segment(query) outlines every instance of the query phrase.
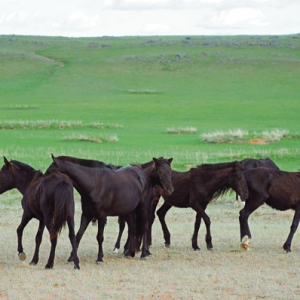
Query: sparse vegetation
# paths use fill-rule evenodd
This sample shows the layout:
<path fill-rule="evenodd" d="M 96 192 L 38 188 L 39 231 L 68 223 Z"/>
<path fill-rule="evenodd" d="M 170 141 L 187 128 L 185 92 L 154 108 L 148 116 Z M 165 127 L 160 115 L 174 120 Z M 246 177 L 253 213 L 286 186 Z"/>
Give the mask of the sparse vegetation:
<path fill-rule="evenodd" d="M 295 138 L 295 136 L 289 136 L 289 130 L 281 129 L 276 128 L 272 130 L 266 130 L 261 133 L 257 133 L 249 134 L 248 131 L 240 129 L 224 131 L 217 131 L 209 133 L 202 133 L 201 138 L 204 142 L 211 143 L 241 143 L 260 144 L 264 144 L 278 142 L 283 138 Z"/>
<path fill-rule="evenodd" d="M 34 109 L 38 109 L 39 107 L 35 105 L 22 105 L 16 104 L 16 105 L 8 107 L 8 109 L 17 110 L 21 110 Z"/>
<path fill-rule="evenodd" d="M 107 142 L 111 143 L 113 142 L 117 142 L 118 140 L 118 139 L 117 135 L 109 135 L 96 137 L 92 137 L 87 135 L 79 134 L 75 134 L 67 138 L 66 136 L 64 139 L 66 141 L 74 141 L 93 142 L 100 143 Z"/>
<path fill-rule="evenodd" d="M 35 121 L 21 120 L 19 121 L 1 121 L 0 124 L 0 129 L 23 129 L 21 130 L 28 129 L 48 129 L 50 128 L 55 129 L 78 128 L 82 128 L 86 127 L 97 128 L 105 129 L 106 128 L 112 129 L 122 128 L 122 125 L 115 124 L 106 124 L 98 122 L 96 122 L 85 124 L 81 121 L 75 121 L 53 120 L 37 120 Z"/>
<path fill-rule="evenodd" d="M 167 133 L 176 134 L 181 134 L 196 133 L 197 131 L 198 130 L 194 127 L 170 127 L 168 128 L 167 129 Z"/>
<path fill-rule="evenodd" d="M 220 131 L 216 131 L 211 133 L 204 133 L 200 136 L 204 142 L 213 143 L 225 143 L 244 140 L 247 135 L 248 137 L 248 131 L 240 129 L 235 129 L 237 130 Z"/>
<path fill-rule="evenodd" d="M 52 120 L 46 121 L 48 120 L 39 120 L 33 121 L 22 120 L 18 121 L 1 121 L 0 124 L 0 129 L 40 129 L 55 128 L 59 129 L 68 128 L 78 127 L 82 126 L 82 122 L 80 121 L 68 121 Z"/>
<path fill-rule="evenodd" d="M 128 92 L 134 94 L 155 94 L 160 93 L 157 90 L 153 89 L 129 89 Z"/>

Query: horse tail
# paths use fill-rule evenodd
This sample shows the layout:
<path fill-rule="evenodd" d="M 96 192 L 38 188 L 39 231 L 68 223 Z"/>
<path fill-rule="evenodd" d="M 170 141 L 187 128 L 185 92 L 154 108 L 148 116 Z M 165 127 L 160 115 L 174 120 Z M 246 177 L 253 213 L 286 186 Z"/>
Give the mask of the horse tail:
<path fill-rule="evenodd" d="M 54 192 L 54 209 L 52 219 L 52 225 L 53 233 L 58 234 L 62 231 L 61 230 L 66 226 L 67 219 L 69 215 L 70 216 L 74 215 L 74 203 L 73 186 L 69 184 L 62 180 L 56 187 L 55 191 Z"/>

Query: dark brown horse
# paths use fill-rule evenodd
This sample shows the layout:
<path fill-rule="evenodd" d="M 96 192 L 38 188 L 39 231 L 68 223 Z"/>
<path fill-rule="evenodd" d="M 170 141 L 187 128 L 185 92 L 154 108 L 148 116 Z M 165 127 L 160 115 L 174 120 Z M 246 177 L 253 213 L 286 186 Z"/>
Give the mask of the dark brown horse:
<path fill-rule="evenodd" d="M 275 209 L 282 211 L 293 209 L 295 212 L 294 216 L 288 237 L 283 247 L 286 252 L 290 252 L 293 236 L 297 229 L 300 218 L 300 172 L 286 172 L 278 170 L 263 168 L 256 168 L 244 172 L 249 191 L 249 197 L 246 199 L 244 208 L 240 212 L 239 220 L 240 222 L 241 247 L 248 250 L 251 234 L 248 223 L 248 219 L 251 213 L 253 212 L 264 203 Z"/>
<path fill-rule="evenodd" d="M 148 225 L 148 210 L 153 188 L 151 178 L 138 167 L 126 167 L 115 170 L 107 168 L 88 167 L 81 164 L 75 163 L 64 157 L 56 157 L 52 156 L 54 162 L 59 170 L 70 177 L 81 196 L 84 219 L 85 224 L 81 224 L 82 231 L 77 233 L 76 238 L 76 242 L 77 248 L 84 232 L 91 220 L 95 217 L 98 221 L 98 232 L 97 237 L 99 248 L 96 262 L 103 262 L 103 249 L 102 249 L 104 225 L 105 225 L 107 216 L 120 216 L 124 218 L 128 224 L 130 240 L 129 245 L 129 250 L 124 254 L 133 257 L 135 254 L 135 214 L 137 207 L 141 216 L 143 231 L 143 244 L 141 258 L 145 258 L 148 254 L 146 240 Z M 152 171 L 156 173 L 166 193 L 170 193 L 174 190 L 171 181 L 171 171 L 170 164 L 172 160 L 162 160 L 153 158 Z M 72 261 L 72 253 L 70 259 Z"/>
<path fill-rule="evenodd" d="M 246 171 L 255 168 L 261 167 L 268 168 L 272 169 L 279 170 L 279 167 L 269 158 L 254 159 L 252 158 L 247 158 L 239 162 L 243 171 Z M 236 201 L 238 201 L 238 195 L 236 192 Z"/>
<path fill-rule="evenodd" d="M 37 265 L 39 258 L 39 250 L 42 239 L 43 232 L 46 225 L 50 235 L 51 249 L 48 261 L 45 268 L 52 268 L 54 264 L 55 251 L 57 242 L 57 236 L 67 222 L 69 229 L 69 237 L 74 255 L 74 268 L 79 270 L 79 261 L 75 244 L 74 219 L 74 207 L 73 186 L 68 177 L 57 172 L 52 172 L 47 175 L 42 174 L 40 171 L 35 170 L 30 166 L 21 162 L 13 160 L 9 162 L 4 156 L 4 164 L 0 172 L 0 194 L 5 192 L 14 188 L 18 189 L 23 196 L 22 201 L 23 213 L 21 222 L 17 230 L 18 240 L 18 249 L 19 257 L 22 261 L 27 258 L 23 251 L 22 238 L 24 228 L 33 217 L 39 220 L 39 227 L 36 236 L 36 245 L 34 255 L 30 263 L 32 265 Z"/>
<path fill-rule="evenodd" d="M 192 246 L 195 251 L 200 249 L 197 242 L 198 234 L 201 222 L 201 217 L 204 221 L 206 226 L 206 241 L 207 249 L 213 249 L 210 227 L 211 222 L 209 217 L 205 212 L 206 207 L 212 200 L 217 198 L 225 193 L 231 188 L 235 191 L 245 200 L 248 196 L 248 190 L 244 175 L 239 164 L 236 160 L 235 162 L 211 164 L 204 164 L 185 172 L 172 171 L 172 182 L 174 187 L 174 191 L 171 195 L 167 195 L 163 192 L 162 196 L 164 200 L 164 204 L 159 208 L 157 212 L 162 228 L 166 246 L 170 247 L 170 234 L 165 221 L 165 216 L 169 209 L 173 206 L 181 208 L 186 208 L 190 207 L 196 211 L 196 218 L 194 228 L 194 233 L 192 239 Z M 150 216 L 150 230 L 154 220 L 156 207 L 158 202 L 153 201 L 152 212 Z M 149 244 L 151 244 L 151 231 L 149 234 Z"/>

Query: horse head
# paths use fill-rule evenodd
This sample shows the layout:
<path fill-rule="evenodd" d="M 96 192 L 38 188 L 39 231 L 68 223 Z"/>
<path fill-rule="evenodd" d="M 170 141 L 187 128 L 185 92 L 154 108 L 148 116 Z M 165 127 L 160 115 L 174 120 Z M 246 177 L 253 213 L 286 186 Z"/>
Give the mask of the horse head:
<path fill-rule="evenodd" d="M 0 194 L 12 189 L 15 188 L 15 179 L 14 174 L 16 171 L 17 167 L 11 162 L 9 162 L 4 156 L 4 164 L 1 169 L 0 172 Z"/>
<path fill-rule="evenodd" d="M 171 161 L 172 163 L 173 158 L 167 159 L 161 157 L 159 158 L 153 158 L 153 162 L 152 167 L 154 169 L 159 182 L 158 182 L 162 187 L 167 195 L 171 195 L 174 190 L 174 189 L 171 178 L 172 176 Z"/>
<path fill-rule="evenodd" d="M 240 163 L 237 161 L 236 161 L 233 166 L 233 173 L 230 180 L 232 188 L 239 194 L 242 200 L 243 201 L 244 201 L 248 198 L 249 194 L 248 186 L 246 181 L 244 173 L 242 170 Z"/>

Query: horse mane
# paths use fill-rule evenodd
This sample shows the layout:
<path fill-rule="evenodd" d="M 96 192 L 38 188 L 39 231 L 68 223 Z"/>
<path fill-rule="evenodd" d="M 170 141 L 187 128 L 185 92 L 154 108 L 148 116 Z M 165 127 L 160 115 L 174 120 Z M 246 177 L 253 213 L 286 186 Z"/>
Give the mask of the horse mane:
<path fill-rule="evenodd" d="M 27 164 L 19 161 L 13 160 L 9 161 L 18 167 L 22 170 L 26 170 L 25 171 L 31 179 L 35 179 L 39 176 L 44 174 L 39 170 L 35 170 L 34 168 Z"/>
<path fill-rule="evenodd" d="M 11 163 L 19 168 L 20 172 L 22 172 L 24 175 L 28 183 L 33 184 L 33 182 L 39 181 L 39 180 L 44 174 L 39 170 L 35 170 L 34 168 L 27 164 L 19 161 L 13 160 L 11 160 L 10 163 Z M 37 189 L 34 193 L 34 197 L 37 192 Z"/>
<path fill-rule="evenodd" d="M 213 171 L 214 173 L 217 170 L 227 168 L 231 168 L 239 162 L 235 161 L 234 161 L 232 162 L 217 163 L 213 164 L 204 164 L 198 165 L 196 166 L 197 170 L 205 172 Z"/>
<path fill-rule="evenodd" d="M 224 195 L 232 188 L 228 186 L 223 186 L 223 187 L 214 192 L 212 199 L 212 200 L 215 199 L 219 198 L 219 197 Z"/>
<path fill-rule="evenodd" d="M 153 163 L 153 161 L 149 161 L 151 162 L 144 163 L 140 164 L 142 163 L 132 163 L 129 165 L 136 167 L 140 168 L 140 169 L 144 170 L 151 166 Z"/>
<path fill-rule="evenodd" d="M 106 167 L 112 169 L 117 169 L 121 167 L 122 166 L 116 166 L 111 164 L 107 164 L 101 161 L 88 159 L 84 159 L 67 156 L 58 156 L 57 158 L 74 163 L 87 167 Z"/>
<path fill-rule="evenodd" d="M 216 171 L 224 169 L 231 169 L 235 166 L 239 164 L 237 161 L 231 161 L 233 162 L 229 162 L 210 164 L 204 164 L 198 165 L 193 169 L 197 170 L 197 174 L 206 178 L 214 176 Z M 212 200 L 220 197 L 227 193 L 231 188 L 230 186 L 224 185 L 215 191 L 212 197 Z"/>
<path fill-rule="evenodd" d="M 153 162 L 153 160 L 150 161 L 145 163 L 140 164 L 142 163 L 132 163 L 129 165 L 137 167 L 144 170 L 151 166 L 152 166 Z M 160 157 L 156 159 L 160 160 L 158 159 L 163 159 L 163 157 Z"/>

